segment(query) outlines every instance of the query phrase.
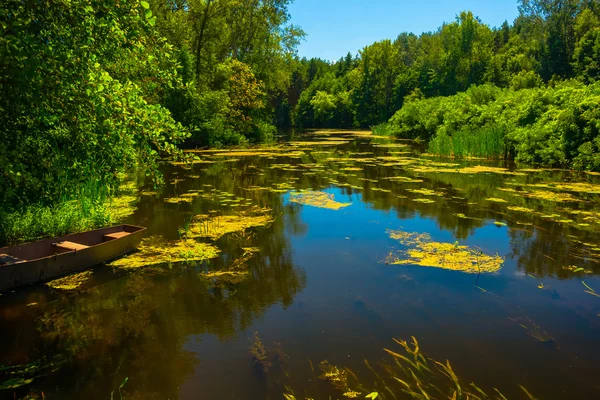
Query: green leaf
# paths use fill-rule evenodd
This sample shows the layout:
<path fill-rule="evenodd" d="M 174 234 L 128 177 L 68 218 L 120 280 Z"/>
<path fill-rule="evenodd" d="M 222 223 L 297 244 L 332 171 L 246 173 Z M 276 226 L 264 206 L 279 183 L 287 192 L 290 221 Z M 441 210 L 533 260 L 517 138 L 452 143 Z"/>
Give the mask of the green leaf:
<path fill-rule="evenodd" d="M 119 387 L 119 389 L 122 389 L 127 382 L 128 381 L 128 377 L 124 378 L 124 379 Z"/>
<path fill-rule="evenodd" d="M 155 26 L 156 21 L 156 17 L 155 16 L 151 18 L 147 21 L 149 22 L 151 26 Z"/>
<path fill-rule="evenodd" d="M 97 91 L 100 92 L 102 92 L 104 90 L 104 86 L 103 84 L 99 84 L 97 87 Z"/>
<path fill-rule="evenodd" d="M 149 3 L 145 1 L 141 1 L 140 3 L 144 9 L 149 9 Z"/>
<path fill-rule="evenodd" d="M 373 392 L 366 396 L 367 399 L 376 399 L 378 396 L 379 395 L 378 392 Z"/>
<path fill-rule="evenodd" d="M 145 14 L 145 17 L 148 19 L 152 17 L 152 15 L 153 15 L 151 10 L 147 10 Z"/>

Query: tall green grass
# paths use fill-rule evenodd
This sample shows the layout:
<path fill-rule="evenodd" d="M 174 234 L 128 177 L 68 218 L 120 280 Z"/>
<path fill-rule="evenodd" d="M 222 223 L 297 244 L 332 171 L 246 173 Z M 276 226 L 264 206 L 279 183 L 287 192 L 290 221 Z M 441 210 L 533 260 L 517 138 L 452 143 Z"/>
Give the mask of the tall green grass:
<path fill-rule="evenodd" d="M 428 148 L 428 152 L 435 155 L 458 158 L 469 158 L 471 157 L 493 159 L 500 159 L 505 157 L 507 153 L 506 128 L 499 126 L 490 126 L 474 130 L 464 130 L 455 132 L 448 134 L 442 130 L 438 131 L 429 144 Z"/>
<path fill-rule="evenodd" d="M 0 246 L 14 244 L 41 239 L 47 237 L 60 236 L 68 234 L 102 227 L 108 225 L 111 220 L 111 213 L 106 204 L 112 190 L 97 179 L 91 179 L 79 185 L 74 192 L 66 189 L 71 187 L 66 180 L 62 179 L 56 182 L 57 189 L 61 194 L 56 202 L 50 204 L 41 202 L 35 203 L 30 200 L 22 205 L 8 206 L 3 204 L 0 208 Z"/>
<path fill-rule="evenodd" d="M 387 136 L 392 136 L 394 133 L 393 126 L 390 122 L 385 122 L 372 127 L 371 128 L 372 132 L 374 135 Z"/>
<path fill-rule="evenodd" d="M 22 242 L 31 241 L 47 237 L 58 236 L 106 226 L 110 220 L 110 214 L 103 203 L 87 198 L 67 201 L 52 206 L 38 205 L 32 205 L 22 210 L 10 212 L 0 212 L 0 245 L 6 244 L 10 245 Z"/>

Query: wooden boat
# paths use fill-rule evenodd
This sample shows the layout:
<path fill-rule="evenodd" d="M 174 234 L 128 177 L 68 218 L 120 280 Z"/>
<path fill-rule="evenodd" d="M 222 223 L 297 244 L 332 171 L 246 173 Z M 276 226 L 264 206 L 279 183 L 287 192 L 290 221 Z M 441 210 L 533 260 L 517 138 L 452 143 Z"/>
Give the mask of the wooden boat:
<path fill-rule="evenodd" d="M 0 248 L 0 291 L 20 286 L 49 280 L 62 275 L 113 260 L 135 249 L 145 234 L 146 228 L 128 225 L 117 226 L 28 243 L 10 247 Z"/>

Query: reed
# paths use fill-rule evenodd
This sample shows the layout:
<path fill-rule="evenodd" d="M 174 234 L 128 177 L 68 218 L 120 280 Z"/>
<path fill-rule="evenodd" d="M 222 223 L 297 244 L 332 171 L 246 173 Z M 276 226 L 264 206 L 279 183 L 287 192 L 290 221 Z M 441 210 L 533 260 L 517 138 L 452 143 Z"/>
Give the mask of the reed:
<path fill-rule="evenodd" d="M 476 158 L 499 159 L 504 158 L 507 153 L 507 146 L 505 137 L 507 132 L 506 127 L 495 125 L 473 130 L 469 129 L 455 132 L 448 134 L 444 132 L 438 132 L 429 144 L 428 151 L 433 154 L 441 156 L 457 158 Z"/>
<path fill-rule="evenodd" d="M 372 133 L 373 135 L 384 136 L 390 136 L 394 135 L 394 131 L 392 123 L 386 122 L 371 127 Z"/>
<path fill-rule="evenodd" d="M 335 390 L 341 394 L 342 398 L 395 399 L 405 398 L 422 399 L 441 399 L 466 400 L 470 399 L 489 400 L 506 400 L 505 396 L 496 388 L 491 391 L 485 391 L 473 383 L 467 383 L 460 379 L 452 367 L 449 361 L 443 362 L 437 361 L 424 355 L 416 338 L 412 337 L 412 342 L 394 339 L 397 349 L 383 349 L 390 357 L 373 365 L 368 360 L 364 360 L 366 370 L 361 373 L 356 373 L 348 368 L 338 367 L 330 364 L 326 361 L 320 363 L 321 374 L 319 378 L 329 382 Z M 291 385 L 285 385 L 284 398 L 288 400 L 298 400 L 307 396 L 297 396 Z M 534 399 L 533 395 L 520 385 L 524 398 Z M 314 396 L 310 398 L 321 398 L 321 396 Z"/>

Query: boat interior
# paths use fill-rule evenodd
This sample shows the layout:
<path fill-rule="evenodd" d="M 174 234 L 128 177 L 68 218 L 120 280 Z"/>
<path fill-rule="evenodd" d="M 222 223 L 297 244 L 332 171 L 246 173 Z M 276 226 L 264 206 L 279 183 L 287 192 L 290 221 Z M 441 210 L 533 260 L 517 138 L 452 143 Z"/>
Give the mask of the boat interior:
<path fill-rule="evenodd" d="M 112 227 L 80 233 L 57 238 L 47 239 L 39 241 L 10 247 L 0 248 L 0 266 L 11 265 L 39 259 L 60 254 L 80 251 L 95 246 L 111 241 L 123 238 L 144 228 L 126 225 Z"/>

